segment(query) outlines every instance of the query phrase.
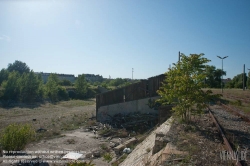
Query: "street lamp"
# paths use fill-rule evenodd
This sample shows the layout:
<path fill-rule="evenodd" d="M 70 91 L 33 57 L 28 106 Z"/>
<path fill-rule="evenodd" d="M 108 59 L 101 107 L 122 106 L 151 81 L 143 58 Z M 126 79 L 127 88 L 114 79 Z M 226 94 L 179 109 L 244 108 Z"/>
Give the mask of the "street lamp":
<path fill-rule="evenodd" d="M 223 59 L 227 58 L 228 56 L 223 57 L 223 58 L 219 56 L 216 56 L 221 59 L 222 59 L 222 72 L 223 72 Z M 223 73 L 222 74 L 221 85 L 221 89 L 223 94 L 223 81 L 222 83 L 223 79 Z"/>

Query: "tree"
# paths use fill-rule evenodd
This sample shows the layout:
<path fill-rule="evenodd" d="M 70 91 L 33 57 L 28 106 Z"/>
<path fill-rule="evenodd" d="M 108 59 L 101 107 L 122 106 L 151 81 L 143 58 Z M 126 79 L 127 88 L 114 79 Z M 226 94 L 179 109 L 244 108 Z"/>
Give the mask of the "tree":
<path fill-rule="evenodd" d="M 77 98 L 83 99 L 87 97 L 87 95 L 88 87 L 87 82 L 85 78 L 84 74 L 81 75 L 80 74 L 75 82 L 75 86 L 76 90 Z"/>
<path fill-rule="evenodd" d="M 215 68 L 217 67 L 213 66 L 206 65 L 205 71 L 206 75 L 206 80 L 205 80 L 208 87 L 211 88 L 220 88 L 221 86 L 221 77 L 222 75 L 226 75 L 226 72 L 221 70 L 222 69 L 217 69 Z"/>
<path fill-rule="evenodd" d="M 235 76 L 234 76 L 232 80 L 228 83 L 227 83 L 226 87 L 231 88 L 243 88 L 243 74 L 239 74 Z M 247 82 L 247 77 L 245 72 L 245 77 L 244 82 L 245 80 L 245 86 Z"/>
<path fill-rule="evenodd" d="M 4 95 L 3 93 L 2 99 L 7 100 L 13 100 L 17 101 L 18 100 L 20 88 L 19 87 L 19 82 L 20 74 L 18 72 L 14 71 L 14 72 L 9 73 L 8 78 L 7 80 L 3 81 L 2 86 L 4 90 L 3 91 Z"/>
<path fill-rule="evenodd" d="M 45 93 L 45 89 L 44 82 L 42 78 L 42 76 L 43 75 L 39 74 L 37 76 L 39 83 L 39 88 L 38 92 L 39 96 L 38 99 L 41 100 L 44 98 Z"/>
<path fill-rule="evenodd" d="M 0 71 L 0 87 L 2 83 L 2 82 L 8 79 L 9 72 L 7 71 L 9 70 L 3 69 Z"/>
<path fill-rule="evenodd" d="M 211 60 L 204 58 L 204 54 L 192 54 L 188 56 L 181 54 L 181 60 L 176 64 L 166 73 L 166 77 L 161 88 L 157 92 L 162 97 L 158 100 L 162 105 L 172 104 L 174 105 L 173 110 L 175 116 L 180 117 L 185 121 L 188 122 L 191 120 L 191 115 L 194 114 L 194 115 L 202 113 L 202 110 L 207 107 L 207 103 L 212 97 L 216 97 L 219 95 L 212 95 L 211 90 L 204 91 L 201 89 L 205 87 L 204 81 L 206 77 L 205 68 L 205 64 Z"/>
<path fill-rule="evenodd" d="M 121 85 L 126 81 L 121 78 L 117 78 L 115 79 L 109 82 L 111 83 L 108 85 L 113 86 L 117 86 Z"/>
<path fill-rule="evenodd" d="M 64 79 L 60 81 L 60 85 L 63 86 L 71 86 L 72 85 L 71 81 L 67 80 L 68 79 Z"/>
<path fill-rule="evenodd" d="M 50 98 L 52 102 L 54 102 L 58 101 L 58 93 L 59 79 L 57 75 L 55 74 L 50 74 L 48 78 L 48 80 L 45 86 L 46 91 L 46 95 Z"/>
<path fill-rule="evenodd" d="M 19 80 L 20 94 L 20 100 L 24 102 L 33 102 L 38 98 L 39 98 L 41 94 L 39 94 L 39 89 L 41 85 L 41 80 L 39 80 L 37 75 L 32 71 L 29 73 L 24 73 Z"/>
<path fill-rule="evenodd" d="M 65 87 L 59 86 L 58 87 L 58 94 L 59 100 L 68 100 L 69 99 L 69 95 Z"/>
<path fill-rule="evenodd" d="M 7 70 L 10 72 L 15 71 L 19 72 L 21 74 L 30 72 L 30 68 L 26 65 L 26 63 L 16 60 L 12 65 L 11 62 L 8 66 Z"/>

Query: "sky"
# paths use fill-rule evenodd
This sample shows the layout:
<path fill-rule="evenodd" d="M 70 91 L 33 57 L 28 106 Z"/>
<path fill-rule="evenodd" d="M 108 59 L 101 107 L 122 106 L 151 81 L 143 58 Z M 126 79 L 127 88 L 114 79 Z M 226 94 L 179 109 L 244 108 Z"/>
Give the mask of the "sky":
<path fill-rule="evenodd" d="M 132 78 L 132 68 L 134 68 L 133 79 L 144 79 L 165 73 L 168 69 L 169 65 L 178 61 L 178 51 L 186 55 L 204 53 L 206 58 L 212 60 L 208 64 L 221 69 L 223 61 L 216 56 L 229 56 L 223 62 L 223 68 L 227 74 L 224 78 L 232 78 L 243 71 L 243 64 L 250 70 L 250 0 L 150 0 L 37 0 L 0 0 L 0 69 L 5 68 L 16 60 L 24 62 L 35 72 L 41 72 L 67 74 L 98 74 L 106 78 Z"/>

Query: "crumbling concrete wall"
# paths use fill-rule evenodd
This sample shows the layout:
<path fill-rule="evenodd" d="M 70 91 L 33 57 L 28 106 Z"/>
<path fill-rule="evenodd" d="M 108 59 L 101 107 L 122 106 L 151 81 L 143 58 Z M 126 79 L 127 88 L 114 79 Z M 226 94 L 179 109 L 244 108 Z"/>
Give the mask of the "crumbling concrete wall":
<path fill-rule="evenodd" d="M 104 122 L 110 119 L 110 116 L 113 116 L 120 113 L 123 114 L 127 114 L 133 112 L 147 113 L 151 113 L 153 114 L 158 113 L 158 110 L 153 109 L 149 108 L 148 103 L 149 99 L 153 100 L 159 98 L 159 96 L 156 97 L 146 98 L 138 100 L 131 101 L 122 103 L 114 104 L 106 106 L 101 106 L 98 110 L 96 115 L 97 121 Z"/>

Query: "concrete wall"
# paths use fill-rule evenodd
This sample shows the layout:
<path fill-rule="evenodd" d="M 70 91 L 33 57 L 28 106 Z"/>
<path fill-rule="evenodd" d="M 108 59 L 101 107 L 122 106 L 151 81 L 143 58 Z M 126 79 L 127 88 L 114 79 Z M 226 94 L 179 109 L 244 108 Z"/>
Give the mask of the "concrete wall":
<path fill-rule="evenodd" d="M 104 122 L 107 120 L 111 119 L 110 118 L 108 115 L 114 116 L 114 115 L 119 113 L 123 114 L 127 114 L 131 112 L 136 112 L 138 111 L 142 113 L 158 113 L 158 110 L 151 109 L 147 104 L 149 99 L 157 99 L 160 97 L 158 96 L 156 97 L 146 98 L 138 100 L 131 101 L 127 102 L 110 105 L 106 106 L 102 106 L 97 110 L 96 115 L 97 121 Z"/>

